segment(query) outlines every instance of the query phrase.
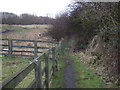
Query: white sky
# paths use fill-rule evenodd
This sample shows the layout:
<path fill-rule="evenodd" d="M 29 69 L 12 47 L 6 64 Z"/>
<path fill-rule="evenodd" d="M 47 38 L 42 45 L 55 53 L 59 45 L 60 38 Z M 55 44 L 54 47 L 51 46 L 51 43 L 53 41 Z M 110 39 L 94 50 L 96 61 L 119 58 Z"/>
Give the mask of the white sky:
<path fill-rule="evenodd" d="M 34 13 L 35 15 L 42 16 L 46 16 L 48 14 L 52 17 L 53 17 L 61 11 L 65 9 L 68 4 L 70 4 L 71 0 L 1 0 L 0 3 L 0 13 L 1 11 L 4 12 L 2 11 L 7 12 L 11 12 L 16 14 L 19 15 L 23 13 L 27 13 L 32 14 Z"/>

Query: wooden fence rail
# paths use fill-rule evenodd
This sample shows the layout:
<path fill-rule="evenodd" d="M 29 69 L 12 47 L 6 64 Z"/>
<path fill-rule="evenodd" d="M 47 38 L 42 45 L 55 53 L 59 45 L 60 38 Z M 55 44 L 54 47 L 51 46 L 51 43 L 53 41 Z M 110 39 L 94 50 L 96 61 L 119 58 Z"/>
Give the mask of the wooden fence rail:
<path fill-rule="evenodd" d="M 31 62 L 33 63 L 31 63 L 22 69 L 18 72 L 16 73 L 10 78 L 4 81 L 3 81 L 2 85 L 2 89 L 7 88 L 14 88 L 26 77 L 27 77 L 28 74 L 34 69 L 35 71 L 34 76 L 35 74 L 35 78 L 32 82 L 27 88 L 31 89 L 32 88 L 49 88 L 50 83 L 51 79 L 54 75 L 54 74 L 57 69 L 57 58 L 59 47 L 59 46 L 57 47 L 53 47 L 46 52 L 40 56 L 36 58 Z M 45 80 L 42 80 L 42 77 L 45 73 Z M 45 63 L 45 66 L 42 66 L 41 63 Z"/>
<path fill-rule="evenodd" d="M 44 49 L 50 49 L 50 47 L 41 47 L 37 46 L 38 43 L 42 43 L 55 44 L 59 44 L 57 42 L 51 41 L 42 41 L 28 40 L 24 40 L 10 39 L 0 39 L 0 40 L 5 41 L 9 42 L 7 43 L 9 44 L 0 44 L 0 46 L 8 48 L 7 50 L 1 49 L 0 51 L 0 55 L 4 54 L 10 56 L 8 57 L 17 56 L 31 57 L 35 57 L 34 58 L 38 56 L 38 53 L 44 53 L 40 51 L 37 50 Z M 15 41 L 24 42 L 31 42 L 35 45 L 33 46 L 28 46 L 14 45 L 13 41 L 14 43 Z M 13 47 L 22 48 L 28 48 L 29 50 L 29 48 L 33 49 L 33 51 L 31 50 L 32 51 L 28 50 L 13 50 Z M 26 53 L 32 53 L 35 55 L 24 55 L 23 52 Z M 23 54 L 13 54 L 13 52 L 18 52 L 16 53 L 20 52 L 19 53 L 21 52 Z M 1 53 L 4 52 L 6 53 Z"/>

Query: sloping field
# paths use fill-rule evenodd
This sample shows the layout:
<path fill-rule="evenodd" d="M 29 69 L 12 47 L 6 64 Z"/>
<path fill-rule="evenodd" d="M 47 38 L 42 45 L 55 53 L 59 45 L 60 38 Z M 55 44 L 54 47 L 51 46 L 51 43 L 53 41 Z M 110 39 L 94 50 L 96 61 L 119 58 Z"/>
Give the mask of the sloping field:
<path fill-rule="evenodd" d="M 48 28 L 52 27 L 49 25 L 3 25 L 2 27 L 2 31 L 6 31 L 0 34 L 2 34 L 2 38 L 7 39 L 5 38 L 11 39 L 15 39 L 30 40 L 40 40 L 47 41 L 51 41 L 53 40 L 49 37 L 45 35 L 45 33 L 48 29 Z M 31 58 L 23 57 L 17 57 L 9 58 L 5 56 L 4 58 L 4 56 L 0 58 L 1 60 L 2 58 L 2 79 L 0 79 L 0 82 L 10 77 L 16 72 L 18 72 L 21 68 L 25 66 L 30 62 Z M 34 43 L 30 42 L 23 42 L 17 41 L 13 41 L 14 46 L 15 45 L 30 46 L 34 46 Z M 38 46 L 45 47 L 52 47 L 53 45 L 54 44 L 38 43 Z M 34 70 L 30 75 L 31 76 L 27 76 L 27 79 L 23 80 L 27 82 L 28 82 L 33 79 L 35 78 L 33 76 L 34 72 L 33 74 Z M 25 49 L 29 50 L 27 48 L 21 49 L 23 48 L 20 48 L 14 47 L 13 50 L 27 50 Z M 26 86 L 23 82 L 17 87 L 26 87 Z M 3 41 L 2 42 L 3 44 L 7 44 L 9 42 Z M 2 47 L 2 49 L 7 49 L 7 47 Z M 16 54 L 18 54 L 17 52 Z M 28 54 L 27 52 L 26 54 Z"/>
<path fill-rule="evenodd" d="M 6 39 L 6 38 L 11 39 L 15 39 L 30 40 L 39 40 L 48 41 L 52 41 L 52 39 L 45 34 L 47 31 L 51 26 L 49 25 L 3 25 L 2 28 L 2 30 L 4 30 L 7 32 L 2 33 L 2 38 Z M 25 42 L 15 41 L 14 40 L 13 45 L 17 45 L 21 46 L 19 45 L 26 46 L 34 46 L 34 43 L 30 42 Z M 41 43 L 36 44 L 41 47 L 52 47 L 53 45 L 54 44 Z M 26 48 L 20 48 L 14 47 L 13 50 L 27 50 L 25 49 L 29 50 Z M 8 42 L 6 41 L 2 41 L 3 44 L 8 44 Z M 2 47 L 2 49 L 7 49 L 7 47 Z M 18 53 L 13 53 L 16 54 L 20 54 Z M 30 51 L 32 50 L 31 48 Z M 42 49 L 41 51 L 43 51 Z M 6 31 L 7 30 L 9 31 Z"/>
<path fill-rule="evenodd" d="M 36 40 L 34 39 L 38 40 L 40 39 L 41 40 L 49 40 L 48 37 L 45 36 L 44 38 L 44 33 L 47 31 L 50 26 L 51 25 L 2 25 L 2 31 L 7 31 L 3 33 L 0 34 L 2 34 L 2 38 L 17 39 L 23 39 L 32 40 Z"/>

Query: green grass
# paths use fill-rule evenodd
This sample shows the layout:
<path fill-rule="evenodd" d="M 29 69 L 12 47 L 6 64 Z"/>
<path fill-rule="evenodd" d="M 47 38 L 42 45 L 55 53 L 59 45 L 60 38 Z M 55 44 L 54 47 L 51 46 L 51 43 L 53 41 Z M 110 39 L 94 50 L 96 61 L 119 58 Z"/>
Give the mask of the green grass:
<path fill-rule="evenodd" d="M 50 25 L 17 25 L 20 27 L 31 29 L 42 29 L 40 30 L 44 29 L 48 29 L 48 28 L 52 26 Z"/>
<path fill-rule="evenodd" d="M 77 57 L 72 55 L 71 57 L 73 61 L 73 66 L 76 73 L 76 83 L 75 81 L 77 88 L 107 88 L 105 84 L 101 78 L 95 74 L 95 72 L 90 69 L 90 68 L 86 66 L 82 63 L 80 61 L 78 57 L 77 59 Z"/>
<path fill-rule="evenodd" d="M 3 35 L 7 35 L 11 34 L 14 35 L 18 33 L 22 33 L 22 32 L 26 33 L 30 31 L 31 31 L 31 29 L 19 26 L 11 25 L 2 25 L 2 29 L 5 30 L 6 29 L 10 30 L 10 32 L 4 33 L 1 34 Z"/>
<path fill-rule="evenodd" d="M 35 31 L 46 30 L 50 27 L 52 26 L 48 25 L 4 25 L 3 23 L 2 28 L 2 30 L 6 30 L 7 29 L 11 31 L 4 33 L 2 33 L 2 34 L 4 38 L 5 38 L 10 35 L 14 35 L 19 34 L 24 35 L 28 33 L 29 32 L 33 31 L 34 30 Z"/>
<path fill-rule="evenodd" d="M 63 61 L 64 56 L 59 56 L 58 63 L 58 70 L 59 71 L 55 72 L 55 76 L 53 77 L 52 82 L 50 86 L 50 88 L 63 88 L 63 84 L 64 80 L 62 69 L 63 70 L 65 66 L 64 59 Z"/>
<path fill-rule="evenodd" d="M 12 25 L 2 25 L 2 29 L 4 30 L 5 29 L 11 30 L 12 32 L 12 30 L 17 31 L 21 31 L 22 29 L 22 31 L 27 29 L 28 28 L 18 26 Z"/>
<path fill-rule="evenodd" d="M 33 40 L 38 38 L 39 37 L 40 37 L 39 34 L 41 34 L 41 35 L 51 27 L 51 25 L 4 25 L 3 23 L 2 28 L 2 30 L 7 31 L 5 30 L 9 31 L 7 32 L 2 33 L 2 38 L 17 39 L 26 39 Z M 43 39 L 43 40 L 46 38 L 41 38 L 38 39 Z"/>
<path fill-rule="evenodd" d="M 4 81 L 6 79 L 10 77 L 16 72 L 18 71 L 23 67 L 29 63 L 28 60 L 27 60 L 20 58 L 16 58 L 18 57 L 14 58 L 16 57 L 9 59 L 11 58 L 5 57 L 1 57 L 2 61 L 2 80 L 0 80 L 0 81 Z"/>
<path fill-rule="evenodd" d="M 66 57 L 67 57 L 71 58 L 73 63 L 73 67 L 75 71 L 75 77 L 76 75 L 75 80 L 76 82 L 75 83 L 77 88 L 106 88 L 106 85 L 105 84 L 100 77 L 96 75 L 94 71 L 92 71 L 89 67 L 85 66 L 82 62 L 80 62 L 79 58 L 78 58 L 75 56 L 71 55 L 67 53 L 63 54 L 65 55 L 59 55 L 58 58 L 58 70 L 59 71 L 55 72 L 55 76 L 54 76 L 50 85 L 50 88 L 65 88 L 63 87 L 64 81 L 63 72 L 62 72 L 65 66 L 64 59 Z M 2 75 L 4 80 L 5 79 L 9 77 L 14 73 L 18 71 L 24 66 L 28 63 L 28 61 L 24 59 L 18 58 L 14 58 L 10 59 L 6 57 L 2 57 L 3 63 L 2 62 L 3 68 L 3 75 Z M 28 75 L 28 76 L 21 82 L 20 83 L 16 88 L 22 88 L 20 87 L 26 88 L 32 81 L 35 77 L 35 75 L 33 74 L 35 74 L 34 70 L 29 74 Z M 52 61 L 49 62 L 49 67 L 51 67 L 51 65 Z M 44 62 L 42 62 L 42 67 L 44 66 Z M 13 64 L 13 63 L 17 63 L 18 64 Z M 44 79 L 44 75 L 42 78 Z M 19 62 L 24 62 L 22 63 Z"/>
<path fill-rule="evenodd" d="M 2 82 L 3 81 L 11 77 L 12 77 L 13 74 L 17 72 L 28 64 L 30 62 L 28 60 L 16 57 L 11 58 L 5 57 L 1 57 L 2 61 L 2 77 L 0 81 Z M 30 84 L 35 78 L 35 73 L 34 68 L 22 81 L 14 88 L 27 88 Z M 49 63 L 49 72 L 52 66 L 52 62 L 50 59 L 48 65 Z M 45 66 L 45 61 L 42 61 L 41 64 L 42 69 L 41 67 L 42 70 Z M 43 75 L 42 78 L 43 81 L 45 79 L 45 75 Z M 60 64 L 59 69 L 62 67 Z"/>
<path fill-rule="evenodd" d="M 35 78 L 35 70 L 33 69 L 21 82 L 14 88 L 27 88 Z"/>
<path fill-rule="evenodd" d="M 28 31 L 36 29 L 34 30 L 38 29 L 39 30 L 47 29 L 51 26 L 49 25 L 2 25 L 2 29 L 4 30 L 7 29 L 12 31 L 13 30 L 15 32 L 25 31 L 28 30 Z"/>
<path fill-rule="evenodd" d="M 70 54 L 66 53 L 64 57 L 64 55 L 62 56 L 61 57 L 58 63 L 59 63 L 59 71 L 56 72 L 54 77 L 52 81 L 51 88 L 64 88 L 63 85 L 64 79 L 62 71 L 64 69 L 65 65 L 64 60 L 63 62 L 63 58 L 67 57 L 71 58 L 72 62 L 73 62 L 72 64 L 75 71 L 75 77 L 76 75 L 75 80 L 76 89 L 77 88 L 107 88 L 107 87 L 101 78 L 102 77 L 97 76 L 94 71 L 91 70 L 93 69 L 91 69 L 83 64 L 83 63 L 80 62 L 79 58 L 77 58 L 77 57 Z"/>

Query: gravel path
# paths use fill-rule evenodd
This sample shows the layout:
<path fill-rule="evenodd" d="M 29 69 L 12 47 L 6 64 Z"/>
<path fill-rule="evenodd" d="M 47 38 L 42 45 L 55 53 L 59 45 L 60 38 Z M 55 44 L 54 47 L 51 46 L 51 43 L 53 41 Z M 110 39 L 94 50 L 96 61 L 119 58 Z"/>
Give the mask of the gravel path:
<path fill-rule="evenodd" d="M 75 76 L 74 72 L 71 62 L 71 60 L 67 59 L 65 60 L 66 66 L 63 73 L 64 75 L 64 88 L 75 88 L 75 78 L 74 74 Z"/>

